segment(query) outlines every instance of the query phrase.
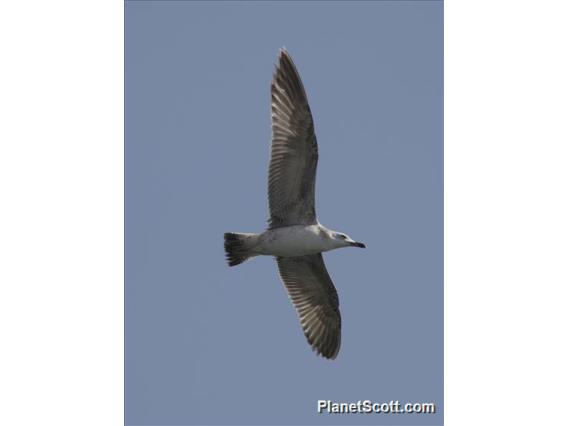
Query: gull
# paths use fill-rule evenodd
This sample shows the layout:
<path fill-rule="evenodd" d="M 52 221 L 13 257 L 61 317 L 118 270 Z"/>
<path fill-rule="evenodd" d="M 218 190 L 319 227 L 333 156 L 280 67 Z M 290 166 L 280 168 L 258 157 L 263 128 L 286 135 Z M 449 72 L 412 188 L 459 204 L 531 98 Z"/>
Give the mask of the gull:
<path fill-rule="evenodd" d="M 280 277 L 298 314 L 301 326 L 309 344 L 316 353 L 328 359 L 336 359 L 341 345 L 341 320 L 338 295 L 324 263 L 322 252 L 344 247 L 366 248 L 363 243 L 355 241 L 345 234 L 328 229 L 317 221 L 315 207 L 315 183 L 318 158 L 318 150 L 313 121 L 305 90 L 296 67 L 288 51 L 284 48 L 279 51 L 278 63 L 271 84 L 272 140 L 268 176 L 269 225 L 267 230 L 261 234 L 249 233 L 224 233 L 224 245 L 228 266 L 235 266 L 252 257 L 261 255 L 274 256 L 277 262 Z"/>

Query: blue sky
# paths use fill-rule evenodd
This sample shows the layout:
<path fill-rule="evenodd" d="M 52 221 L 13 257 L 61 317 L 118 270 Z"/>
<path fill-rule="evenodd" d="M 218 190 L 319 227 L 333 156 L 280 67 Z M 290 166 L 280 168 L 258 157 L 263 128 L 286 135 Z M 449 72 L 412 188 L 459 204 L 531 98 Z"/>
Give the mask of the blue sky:
<path fill-rule="evenodd" d="M 441 415 L 317 415 L 317 399 L 434 402 L 442 412 L 443 387 L 443 2 L 294 2 L 284 3 L 126 2 L 126 166 L 126 422 L 130 424 L 441 424 Z M 342 350 L 334 362 L 316 357 L 307 344 L 271 258 L 256 258 L 235 268 L 226 267 L 221 236 L 225 231 L 262 232 L 267 219 L 266 176 L 270 137 L 269 85 L 279 47 L 287 46 L 299 69 L 311 104 L 320 151 L 316 197 L 319 222 L 367 244 L 367 250 L 343 249 L 323 255 L 339 294 L 343 323 Z"/>

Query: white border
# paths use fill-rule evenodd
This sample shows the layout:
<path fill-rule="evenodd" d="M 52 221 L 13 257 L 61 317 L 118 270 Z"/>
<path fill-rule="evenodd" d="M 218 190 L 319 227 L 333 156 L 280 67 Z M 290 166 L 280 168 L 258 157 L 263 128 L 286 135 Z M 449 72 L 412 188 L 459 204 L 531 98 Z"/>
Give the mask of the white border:
<path fill-rule="evenodd" d="M 0 290 L 0 402 L 0 425 L 121 425 L 123 420 L 123 238 L 123 112 L 123 4 L 118 1 L 29 1 L 3 3 L 0 15 L 1 65 L 0 70 Z M 568 380 L 566 335 L 567 271 L 568 96 L 566 50 L 568 10 L 564 2 L 505 1 L 471 2 L 449 0 L 445 6 L 446 212 L 446 401 L 446 425 L 513 424 L 568 424 L 564 395 Z"/>
<path fill-rule="evenodd" d="M 0 13 L 1 64 L 0 69 L 0 183 L 1 187 L 0 206 L 0 425 L 121 425 L 123 421 L 123 5 L 121 1 L 27 1 L 3 1 Z"/>
<path fill-rule="evenodd" d="M 553 425 L 568 424 L 566 404 L 567 363 L 568 243 L 568 103 L 567 6 L 565 2 L 505 1 L 458 2 L 450 0 L 445 5 L 445 335 L 445 417 L 447 425 Z"/>

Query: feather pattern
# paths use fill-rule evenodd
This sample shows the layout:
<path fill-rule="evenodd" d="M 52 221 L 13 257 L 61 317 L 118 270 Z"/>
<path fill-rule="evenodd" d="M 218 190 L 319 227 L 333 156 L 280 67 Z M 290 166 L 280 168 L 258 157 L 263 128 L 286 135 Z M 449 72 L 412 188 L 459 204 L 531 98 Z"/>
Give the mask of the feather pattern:
<path fill-rule="evenodd" d="M 318 157 L 318 150 L 312 116 L 305 91 L 297 70 L 288 52 L 284 49 L 280 51 L 278 64 L 271 84 L 272 136 L 268 183 L 269 212 L 270 210 L 269 229 L 294 225 L 311 225 L 317 222 L 315 210 L 315 182 Z"/>
<path fill-rule="evenodd" d="M 321 254 L 293 257 L 278 257 L 277 260 L 280 276 L 297 311 L 303 331 L 309 343 L 318 354 L 329 359 L 335 359 L 339 351 L 341 342 L 341 320 L 338 295 L 325 266 L 322 255 Z"/>

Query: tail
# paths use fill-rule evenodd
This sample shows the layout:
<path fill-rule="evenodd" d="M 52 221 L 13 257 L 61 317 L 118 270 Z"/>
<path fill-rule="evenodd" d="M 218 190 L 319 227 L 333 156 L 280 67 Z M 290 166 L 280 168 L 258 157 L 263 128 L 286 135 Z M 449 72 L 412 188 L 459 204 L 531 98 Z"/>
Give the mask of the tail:
<path fill-rule="evenodd" d="M 257 234 L 233 233 L 224 233 L 224 246 L 226 253 L 226 258 L 229 266 L 235 266 L 242 263 L 256 254 L 250 250 L 256 245 L 256 240 Z"/>

